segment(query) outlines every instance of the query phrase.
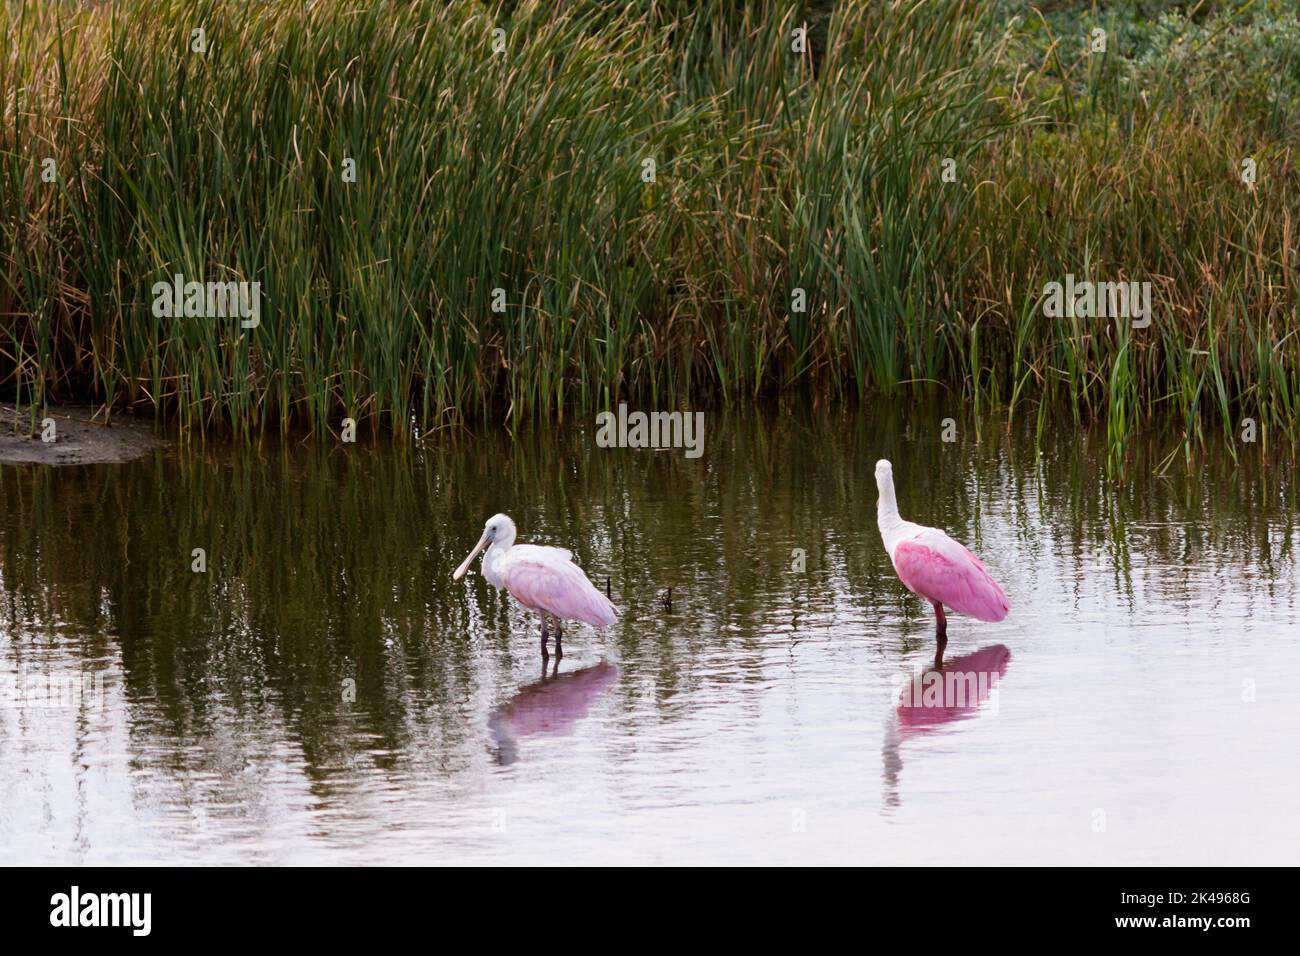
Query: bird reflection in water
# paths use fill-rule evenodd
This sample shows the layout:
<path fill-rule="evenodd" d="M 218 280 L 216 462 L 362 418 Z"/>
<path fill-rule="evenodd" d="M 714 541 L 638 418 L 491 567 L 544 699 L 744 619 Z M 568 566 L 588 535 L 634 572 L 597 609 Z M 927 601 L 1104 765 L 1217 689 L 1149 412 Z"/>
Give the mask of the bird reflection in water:
<path fill-rule="evenodd" d="M 887 810 L 899 805 L 899 778 L 902 767 L 901 747 L 904 741 L 933 732 L 943 725 L 973 717 L 992 696 L 996 713 L 996 685 L 1005 673 L 1012 654 L 1005 645 L 996 644 L 944 663 L 938 658 L 938 666 L 919 672 L 902 687 L 896 709 L 888 718 L 883 749 L 884 803 Z"/>
<path fill-rule="evenodd" d="M 544 663 L 542 679 L 523 687 L 506 703 L 495 710 L 489 719 L 489 726 L 495 747 L 495 757 L 503 765 L 513 764 L 518 758 L 518 738 L 537 735 L 556 736 L 571 732 L 575 724 L 586 716 L 593 705 L 617 681 L 620 672 L 617 666 L 607 661 L 585 668 L 558 675 L 559 660 L 550 676 L 546 676 Z"/>

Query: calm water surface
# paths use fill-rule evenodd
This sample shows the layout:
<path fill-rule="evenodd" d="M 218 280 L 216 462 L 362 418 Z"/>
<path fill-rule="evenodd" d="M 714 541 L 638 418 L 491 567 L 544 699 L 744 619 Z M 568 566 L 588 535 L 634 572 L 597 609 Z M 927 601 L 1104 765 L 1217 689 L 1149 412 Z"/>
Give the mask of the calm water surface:
<path fill-rule="evenodd" d="M 1159 471 L 1175 439 L 1138 442 L 1124 483 L 1107 480 L 1100 436 L 1059 428 L 1036 450 L 1029 429 L 990 421 L 943 444 L 938 411 L 880 404 L 852 413 L 799 410 L 707 416 L 705 455 L 596 448 L 590 425 L 442 441 L 414 453 L 378 447 L 260 449 L 180 447 L 126 466 L 0 467 L 0 863 L 185 863 L 722 862 L 1206 864 L 1300 862 L 1300 625 L 1296 472 L 1259 445 L 1241 445 L 1236 462 L 1221 443 Z M 873 463 L 893 458 L 904 517 L 944 527 L 979 553 L 1014 605 L 1002 624 L 951 617 L 945 671 L 971 680 L 922 684 L 934 654 L 932 615 L 897 582 L 875 527 Z M 458 583 L 450 575 L 495 510 L 515 518 L 523 541 L 564 545 L 625 611 L 609 633 L 571 627 L 561 661 L 541 662 L 535 622 L 475 573 Z M 207 572 L 192 572 L 193 548 L 206 549 Z"/>

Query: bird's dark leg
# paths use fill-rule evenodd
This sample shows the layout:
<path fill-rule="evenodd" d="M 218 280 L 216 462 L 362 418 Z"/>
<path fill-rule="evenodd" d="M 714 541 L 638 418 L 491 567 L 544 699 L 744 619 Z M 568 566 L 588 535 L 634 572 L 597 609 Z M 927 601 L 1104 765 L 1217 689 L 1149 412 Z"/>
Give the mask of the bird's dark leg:
<path fill-rule="evenodd" d="M 933 601 L 936 617 L 936 631 L 937 647 L 935 661 L 935 669 L 942 669 L 943 656 L 947 641 L 946 632 L 946 617 L 941 603 Z"/>
<path fill-rule="evenodd" d="M 541 616 L 542 620 L 541 627 L 541 652 L 544 659 L 549 656 L 547 647 L 548 631 L 548 615 L 544 613 Z"/>
<path fill-rule="evenodd" d="M 562 655 L 561 638 L 562 640 L 562 625 L 558 616 L 555 620 L 555 644 L 557 664 Z"/>

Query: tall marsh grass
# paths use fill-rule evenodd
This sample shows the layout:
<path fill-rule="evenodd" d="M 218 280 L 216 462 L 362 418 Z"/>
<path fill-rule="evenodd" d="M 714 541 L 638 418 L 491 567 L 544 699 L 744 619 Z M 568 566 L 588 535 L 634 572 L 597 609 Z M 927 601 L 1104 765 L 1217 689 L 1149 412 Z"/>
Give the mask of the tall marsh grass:
<path fill-rule="evenodd" d="M 1027 5 L 957 0 L 809 3 L 535 2 L 128 0 L 92 4 L 8 1 L 0 9 L 6 45 L 0 60 L 0 389 L 32 408 L 67 399 L 158 411 L 190 428 L 335 430 L 346 415 L 398 433 L 487 420 L 513 424 L 631 399 L 661 406 L 803 388 L 834 398 L 940 389 L 959 402 L 1104 421 L 1118 454 L 1125 435 L 1153 418 L 1184 420 L 1188 436 L 1254 416 L 1264 430 L 1300 438 L 1296 231 L 1300 205 L 1294 89 L 1284 83 L 1207 81 L 1212 46 L 1285 61 L 1300 48 L 1289 3 L 1164 17 L 1143 32 L 1112 15 L 1109 53 L 1083 54 L 1094 6 L 1040 14 Z M 1044 283 L 1070 274 L 1155 283 L 1156 321 L 1145 331 L 1102 319 L 1047 319 L 1038 305 Z M 262 324 L 153 316 L 151 286 L 177 273 L 203 281 L 260 281 Z M 1238 175 L 1245 155 L 1260 166 L 1253 190 Z M 55 159 L 57 182 L 42 182 L 42 159 Z M 202 27 L 208 50 L 191 52 L 192 30 Z M 956 161 L 957 182 L 942 181 L 943 159 Z M 809 31 L 806 50 L 791 49 L 799 27 Z M 792 310 L 794 289 L 804 289 L 806 311 Z"/>

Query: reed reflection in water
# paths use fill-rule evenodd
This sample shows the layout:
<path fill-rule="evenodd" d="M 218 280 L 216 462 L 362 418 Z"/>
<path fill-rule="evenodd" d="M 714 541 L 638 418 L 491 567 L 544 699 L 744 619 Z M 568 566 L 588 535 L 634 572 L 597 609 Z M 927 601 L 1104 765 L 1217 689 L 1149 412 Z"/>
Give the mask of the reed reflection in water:
<path fill-rule="evenodd" d="M 790 406 L 763 413 L 709 412 L 704 456 L 596 447 L 589 422 L 529 433 L 444 437 L 422 448 L 288 446 L 274 452 L 192 444 L 126 466 L 0 469 L 0 678 L 10 698 L 0 709 L 0 860 L 7 862 L 951 861 L 966 853 L 991 862 L 1295 862 L 1297 769 L 1292 738 L 1300 707 L 1283 689 L 1299 678 L 1295 466 L 1257 447 L 1211 444 L 1199 458 L 1159 470 L 1177 435 L 1133 442 L 1125 482 L 1107 479 L 1103 435 L 1061 428 L 1035 446 L 1031 422 L 969 421 L 952 444 L 940 440 L 947 407 L 876 404 L 852 413 Z M 873 462 L 893 460 L 903 514 L 949 531 L 981 555 L 1016 609 L 1001 625 L 952 618 L 946 664 L 998 674 L 995 697 L 936 721 L 900 712 L 899 685 L 934 656 L 931 610 L 899 585 L 875 530 Z M 610 631 L 566 630 L 563 663 L 542 677 L 534 621 L 477 575 L 452 583 L 450 574 L 492 513 L 506 509 L 526 541 L 564 546 L 625 612 Z M 57 705 L 31 690 L 43 681 L 92 688 Z M 1089 827 L 1098 806 L 1112 823 L 1103 837 Z M 191 571 L 194 548 L 205 549 L 207 572 Z M 979 658 L 1001 646 L 1011 655 L 999 665 Z"/>

